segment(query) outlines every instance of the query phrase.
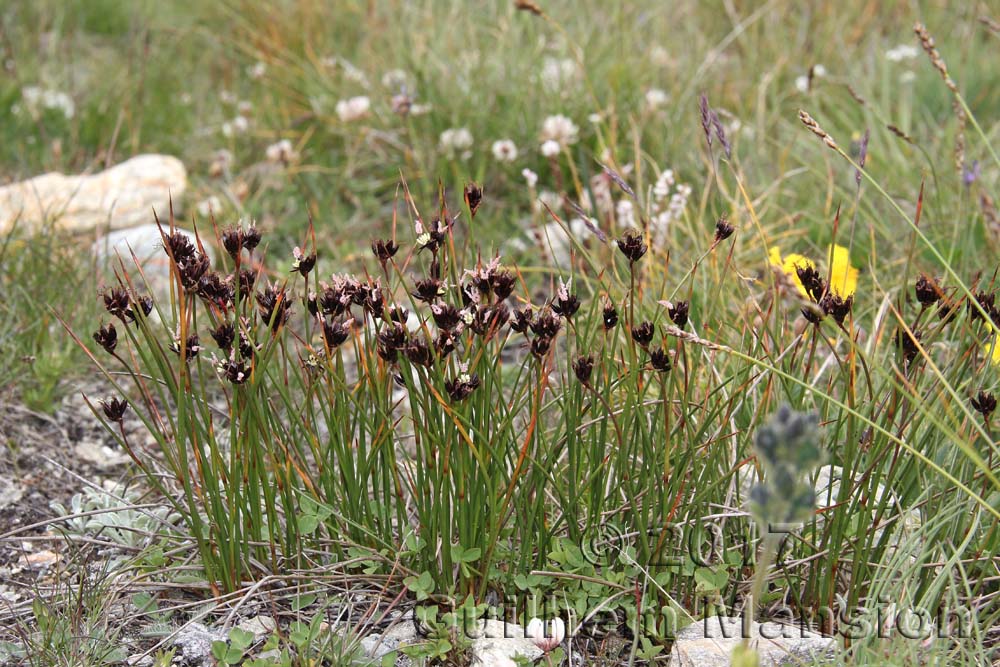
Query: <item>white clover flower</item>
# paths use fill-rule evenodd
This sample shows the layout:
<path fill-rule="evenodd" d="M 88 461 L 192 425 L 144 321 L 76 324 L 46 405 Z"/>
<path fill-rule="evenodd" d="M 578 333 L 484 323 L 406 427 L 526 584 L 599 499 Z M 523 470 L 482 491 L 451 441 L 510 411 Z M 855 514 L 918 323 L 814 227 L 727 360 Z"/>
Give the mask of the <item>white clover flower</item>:
<path fill-rule="evenodd" d="M 596 125 L 600 124 L 603 120 L 602 114 L 598 113 L 592 113 L 588 115 L 588 122 L 592 124 Z"/>
<path fill-rule="evenodd" d="M 464 151 L 471 148 L 473 144 L 473 138 L 471 132 L 465 127 L 445 129 L 440 135 L 439 140 L 440 147 L 444 152 L 451 153 Z"/>
<path fill-rule="evenodd" d="M 802 75 L 795 78 L 795 88 L 800 92 L 805 93 L 809 91 L 809 79 L 807 75 Z"/>
<path fill-rule="evenodd" d="M 561 148 L 558 142 L 550 139 L 543 142 L 540 148 L 542 155 L 549 158 L 555 157 L 559 155 Z"/>
<path fill-rule="evenodd" d="M 579 128 L 571 119 L 563 115 L 559 114 L 547 117 L 543 122 L 540 139 L 543 143 L 550 140 L 557 142 L 561 146 L 567 146 L 576 143 L 578 139 Z"/>
<path fill-rule="evenodd" d="M 336 112 L 341 121 L 346 122 L 351 122 L 356 121 L 368 116 L 371 106 L 370 99 L 366 96 L 358 96 L 338 101 L 335 107 Z"/>
<path fill-rule="evenodd" d="M 532 618 L 527 625 L 525 633 L 527 637 L 531 639 L 536 646 L 546 653 L 550 652 L 562 642 L 566 635 L 566 631 L 565 624 L 562 619 L 558 617 L 546 622 L 538 618 Z"/>
<path fill-rule="evenodd" d="M 538 175 L 530 169 L 526 168 L 521 172 L 529 188 L 535 188 L 537 184 L 538 180 Z"/>
<path fill-rule="evenodd" d="M 615 209 L 617 221 L 621 225 L 627 227 L 637 227 L 633 202 L 627 199 L 622 199 L 617 202 Z"/>
<path fill-rule="evenodd" d="M 654 88 L 646 91 L 644 98 L 647 109 L 652 110 L 657 110 L 666 104 L 669 100 L 669 96 L 663 89 Z"/>
<path fill-rule="evenodd" d="M 67 120 L 75 117 L 75 104 L 70 96 L 66 93 L 51 89 L 44 89 L 38 86 L 27 86 L 22 89 L 22 95 L 23 107 L 19 106 L 18 112 L 22 108 L 27 110 L 30 115 L 37 118 L 41 112 L 49 110 L 59 111 Z"/>
<path fill-rule="evenodd" d="M 212 195 L 198 202 L 196 208 L 198 213 L 202 218 L 206 218 L 213 214 L 221 211 L 223 207 L 219 197 Z"/>
<path fill-rule="evenodd" d="M 299 154 L 294 148 L 290 140 L 283 139 L 268 146 L 265 153 L 267 161 L 272 163 L 287 164 L 298 162 L 299 158 Z"/>
<path fill-rule="evenodd" d="M 820 64 L 815 64 L 812 68 L 812 72 L 814 77 L 823 77 L 827 76 L 828 72 L 824 65 Z"/>
<path fill-rule="evenodd" d="M 261 61 L 258 61 L 247 68 L 247 74 L 251 79 L 258 80 L 265 76 L 267 69 L 267 64 Z"/>
<path fill-rule="evenodd" d="M 578 65 L 574 60 L 568 58 L 558 59 L 547 56 L 543 62 L 540 78 L 543 87 L 550 92 L 560 92 L 569 88 L 582 77 Z"/>
<path fill-rule="evenodd" d="M 518 151 L 516 146 L 512 140 L 508 139 L 502 139 L 494 142 L 491 147 L 492 153 L 495 159 L 500 162 L 511 162 L 515 161 L 518 155 Z"/>
<path fill-rule="evenodd" d="M 657 202 L 664 200 L 669 194 L 675 183 L 675 178 L 673 170 L 669 169 L 665 169 L 659 175 L 653 189 L 654 200 Z"/>
<path fill-rule="evenodd" d="M 892 62 L 899 62 L 915 58 L 919 55 L 919 51 L 916 46 L 908 44 L 901 44 L 886 51 L 885 55 L 887 59 Z"/>

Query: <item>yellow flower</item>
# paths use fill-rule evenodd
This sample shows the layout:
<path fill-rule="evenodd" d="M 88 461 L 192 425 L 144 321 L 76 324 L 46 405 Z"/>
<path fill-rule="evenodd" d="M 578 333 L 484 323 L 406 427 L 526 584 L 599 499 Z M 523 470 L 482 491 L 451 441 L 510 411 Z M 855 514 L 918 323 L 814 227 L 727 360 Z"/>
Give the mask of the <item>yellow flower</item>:
<path fill-rule="evenodd" d="M 984 355 L 990 359 L 993 366 L 1000 366 L 1000 340 L 991 340 L 983 344 L 982 351 Z"/>
<path fill-rule="evenodd" d="M 831 245 L 828 249 L 828 263 L 830 267 L 830 288 L 833 294 L 846 298 L 856 291 L 859 270 L 850 265 L 849 252 L 847 248 L 839 245 Z M 802 296 L 808 297 L 808 294 L 798 277 L 796 268 L 815 268 L 815 264 L 811 259 L 796 253 L 792 253 L 782 258 L 780 250 L 776 245 L 769 249 L 769 263 L 778 268 L 789 277 Z"/>
<path fill-rule="evenodd" d="M 830 290 L 836 295 L 846 299 L 856 291 L 859 270 L 851 266 L 848 248 L 838 245 L 831 245 L 828 250 L 828 261 L 830 268 Z"/>

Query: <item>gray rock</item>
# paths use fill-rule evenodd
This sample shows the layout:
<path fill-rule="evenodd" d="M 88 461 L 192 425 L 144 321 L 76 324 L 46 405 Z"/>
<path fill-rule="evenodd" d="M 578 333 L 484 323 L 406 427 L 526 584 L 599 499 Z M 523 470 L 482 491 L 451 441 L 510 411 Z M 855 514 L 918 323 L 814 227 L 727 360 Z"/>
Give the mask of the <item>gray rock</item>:
<path fill-rule="evenodd" d="M 834 639 L 791 625 L 784 625 L 774 622 L 757 623 L 752 621 L 747 635 L 751 646 L 757 650 L 761 667 L 769 667 L 782 665 L 811 664 L 815 661 L 832 661 L 836 644 Z M 670 667 L 729 667 L 733 651 L 743 640 L 742 617 L 710 617 L 692 624 L 678 633 L 670 657 Z"/>
<path fill-rule="evenodd" d="M 152 667 L 154 660 L 151 655 L 141 654 L 134 654 L 126 658 L 126 664 L 132 667 Z"/>
<path fill-rule="evenodd" d="M 167 216 L 171 196 L 177 211 L 187 184 L 187 175 L 183 164 L 174 156 L 147 154 L 135 157 L 101 172 L 88 175 L 67 175 L 53 172 L 0 188 L 0 234 L 6 234 L 13 226 L 30 231 L 39 230 L 44 223 L 53 222 L 60 228 L 76 233 L 102 228 L 120 229 L 149 221 L 154 210 L 164 220 Z"/>
<path fill-rule="evenodd" d="M 15 504 L 22 498 L 24 490 L 23 486 L 15 482 L 12 478 L 0 474 L 0 510 Z"/>
<path fill-rule="evenodd" d="M 524 628 L 515 624 L 508 624 L 495 620 L 486 620 L 478 623 L 474 628 L 470 629 L 468 638 L 471 642 L 472 665 L 479 667 L 491 667 L 495 665 L 508 665 L 514 657 L 521 656 L 532 662 L 544 654 L 530 639 L 526 638 Z M 391 652 L 422 641 L 411 621 L 407 620 L 393 626 L 385 633 L 381 635 L 374 634 L 361 639 L 361 646 L 368 658 L 377 659 Z M 397 666 L 408 665 L 410 660 L 401 655 L 397 662 Z"/>
<path fill-rule="evenodd" d="M 191 623 L 179 631 L 172 643 L 177 649 L 177 654 L 189 665 L 211 665 L 214 661 L 211 655 L 211 646 L 214 641 L 227 641 L 226 633 L 216 629 L 210 629 L 200 623 Z"/>

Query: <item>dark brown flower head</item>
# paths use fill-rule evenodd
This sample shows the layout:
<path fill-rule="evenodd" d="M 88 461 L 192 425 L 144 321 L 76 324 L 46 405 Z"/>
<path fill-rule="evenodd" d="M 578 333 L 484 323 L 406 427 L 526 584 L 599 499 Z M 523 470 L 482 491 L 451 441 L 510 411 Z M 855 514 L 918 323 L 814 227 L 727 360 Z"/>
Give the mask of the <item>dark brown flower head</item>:
<path fill-rule="evenodd" d="M 311 316 L 315 316 L 319 314 L 319 299 L 318 295 L 314 292 L 310 292 L 306 300 L 306 306 L 307 310 Z"/>
<path fill-rule="evenodd" d="M 164 241 L 164 248 L 167 253 L 175 262 L 179 264 L 190 261 L 195 255 L 200 254 L 186 233 L 176 231 L 165 236 Z"/>
<path fill-rule="evenodd" d="M 502 303 L 492 307 L 480 305 L 471 308 L 471 320 L 468 325 L 476 335 L 486 336 L 496 332 L 510 319 L 510 314 L 509 309 Z"/>
<path fill-rule="evenodd" d="M 922 274 L 917 279 L 915 285 L 915 294 L 917 299 L 924 307 L 928 307 L 939 301 L 942 297 L 943 293 L 937 281 L 932 277 Z"/>
<path fill-rule="evenodd" d="M 960 308 L 960 304 L 943 298 L 938 304 L 938 309 L 937 313 L 940 320 L 946 324 L 951 323 L 956 318 Z"/>
<path fill-rule="evenodd" d="M 261 241 L 261 234 L 255 225 L 251 225 L 242 229 L 242 247 L 251 252 L 258 246 Z"/>
<path fill-rule="evenodd" d="M 587 385 L 589 382 L 592 374 L 594 363 L 594 358 L 590 355 L 580 355 L 573 363 L 573 369 L 577 378 L 582 384 Z"/>
<path fill-rule="evenodd" d="M 617 240 L 617 244 L 619 249 L 632 265 L 638 261 L 646 254 L 648 247 L 640 233 L 633 231 L 626 233 L 623 237 Z"/>
<path fill-rule="evenodd" d="M 218 327 L 210 332 L 211 335 L 220 349 L 226 350 L 230 350 L 236 338 L 236 331 L 234 325 L 228 322 L 221 322 Z"/>
<path fill-rule="evenodd" d="M 221 238 L 222 244 L 227 253 L 234 259 L 238 257 L 241 251 L 243 243 L 243 237 L 242 230 L 237 227 L 230 227 L 223 232 Z"/>
<path fill-rule="evenodd" d="M 287 321 L 292 313 L 290 301 L 284 287 L 276 284 L 270 284 L 256 293 L 256 298 L 261 319 L 276 333 Z"/>
<path fill-rule="evenodd" d="M 211 272 L 201 277 L 198 283 L 197 294 L 207 302 L 213 304 L 222 309 L 228 308 L 233 302 L 235 295 L 235 291 L 231 282 L 225 279 L 218 272 Z"/>
<path fill-rule="evenodd" d="M 462 372 L 456 377 L 444 383 L 445 389 L 452 401 L 457 402 L 463 401 L 470 396 L 472 392 L 480 386 L 480 378 L 475 374 L 470 374 L 466 372 Z"/>
<path fill-rule="evenodd" d="M 689 302 L 685 301 L 679 301 L 675 304 L 673 304 L 668 307 L 668 315 L 677 327 L 684 328 L 689 320 Z"/>
<path fill-rule="evenodd" d="M 442 223 L 440 218 L 433 219 L 425 230 L 422 221 L 418 219 L 415 224 L 415 230 L 417 235 L 416 244 L 420 249 L 429 249 L 433 254 L 437 252 L 446 239 L 446 233 L 450 225 Z"/>
<path fill-rule="evenodd" d="M 560 286 L 551 304 L 552 311 L 568 320 L 577 312 L 580 306 L 580 299 L 570 292 L 571 282 L 563 284 L 560 280 Z"/>
<path fill-rule="evenodd" d="M 116 330 L 113 323 L 109 323 L 105 326 L 101 326 L 93 335 L 93 339 L 109 354 L 113 353 L 116 348 L 118 340 Z"/>
<path fill-rule="evenodd" d="M 358 280 L 350 276 L 333 275 L 331 284 L 321 283 L 322 290 L 318 299 L 320 309 L 324 314 L 338 316 L 344 313 L 356 302 L 360 305 L 364 305 L 365 295 L 358 296 L 362 286 Z"/>
<path fill-rule="evenodd" d="M 391 239 L 373 239 L 371 242 L 371 248 L 374 255 L 383 266 L 398 252 L 399 246 Z"/>
<path fill-rule="evenodd" d="M 422 338 L 415 337 L 406 345 L 405 350 L 406 357 L 412 364 L 429 367 L 434 363 L 434 353 L 426 341 Z"/>
<path fill-rule="evenodd" d="M 427 303 L 432 303 L 445 293 L 445 284 L 440 280 L 432 278 L 425 278 L 416 281 L 414 285 L 415 289 L 413 296 L 418 299 Z"/>
<path fill-rule="evenodd" d="M 248 369 L 245 363 L 239 362 L 233 358 L 220 361 L 217 365 L 218 372 L 227 380 L 234 385 L 243 384 L 249 377 Z"/>
<path fill-rule="evenodd" d="M 671 370 L 672 364 L 670 356 L 668 352 L 662 348 L 658 348 L 650 353 L 650 362 L 652 367 L 659 372 L 667 372 Z"/>
<path fill-rule="evenodd" d="M 734 232 L 734 228 L 728 221 L 727 217 L 724 215 L 718 219 L 716 223 L 715 235 L 714 239 L 717 244 L 729 238 Z"/>
<path fill-rule="evenodd" d="M 398 357 L 398 353 L 406 344 L 406 332 L 403 325 L 397 323 L 382 330 L 377 336 L 377 352 L 382 359 L 389 363 L 395 363 Z"/>
<path fill-rule="evenodd" d="M 131 306 L 131 299 L 128 291 L 123 287 L 113 287 L 104 292 L 103 297 L 104 304 L 108 313 L 119 318 L 123 322 L 127 324 L 132 321 L 133 317 Z"/>
<path fill-rule="evenodd" d="M 472 218 L 474 218 L 481 204 L 483 196 L 483 189 L 471 181 L 464 187 L 464 198 L 467 205 L 469 207 Z"/>
<path fill-rule="evenodd" d="M 406 323 L 409 317 L 409 311 L 403 306 L 393 303 L 395 304 L 390 305 L 388 311 L 390 321 L 402 324 Z"/>
<path fill-rule="evenodd" d="M 638 324 L 632 329 L 631 334 L 632 337 L 635 342 L 644 347 L 648 346 L 652 340 L 655 332 L 654 326 L 650 321 L 645 321 Z"/>
<path fill-rule="evenodd" d="M 258 273 L 251 269 L 246 268 L 240 270 L 237 285 L 239 296 L 242 301 L 254 294 L 256 282 L 258 277 Z"/>
<path fill-rule="evenodd" d="M 547 338 L 555 338 L 561 327 L 560 319 L 553 314 L 549 309 L 545 309 L 537 315 L 529 325 L 532 332 L 537 336 Z"/>
<path fill-rule="evenodd" d="M 240 354 L 243 359 L 253 359 L 258 351 L 262 348 L 262 344 L 255 344 L 244 331 L 240 331 L 239 336 L 239 346 Z"/>
<path fill-rule="evenodd" d="M 533 322 L 532 312 L 530 306 L 526 306 L 522 308 L 514 310 L 510 324 L 512 330 L 518 333 L 525 333 L 532 324 Z"/>
<path fill-rule="evenodd" d="M 324 319 L 322 323 L 323 338 L 327 348 L 334 349 L 343 344 L 348 338 L 350 331 L 350 322 L 343 322 L 337 321 L 331 322 Z"/>
<path fill-rule="evenodd" d="M 317 260 L 317 256 L 315 252 L 307 254 L 299 247 L 293 248 L 293 262 L 291 271 L 296 272 L 305 277 L 310 273 L 315 266 Z"/>
<path fill-rule="evenodd" d="M 976 301 L 987 314 L 994 308 L 995 304 L 996 294 L 983 291 L 978 291 L 975 296 Z M 967 305 L 970 319 L 974 321 L 982 318 L 980 311 L 976 307 L 974 303 L 970 301 Z"/>
<path fill-rule="evenodd" d="M 201 278 L 210 270 L 210 262 L 207 256 L 199 252 L 197 252 L 185 260 L 177 262 L 178 272 L 183 288 L 190 292 L 197 292 Z"/>
<path fill-rule="evenodd" d="M 447 330 L 440 330 L 434 341 L 434 349 L 438 357 L 443 359 L 453 352 L 456 346 L 455 333 Z"/>
<path fill-rule="evenodd" d="M 199 337 L 197 334 L 191 334 L 186 339 L 182 347 L 180 339 L 176 339 L 170 344 L 170 348 L 174 353 L 184 357 L 185 361 L 188 361 L 197 355 L 201 349 Z"/>
<path fill-rule="evenodd" d="M 538 358 L 542 358 L 547 354 L 551 347 L 552 339 L 544 336 L 540 336 L 535 338 L 531 341 L 530 348 L 531 353 Z"/>
<path fill-rule="evenodd" d="M 810 266 L 795 266 L 796 274 L 809 296 L 817 303 L 820 301 L 825 291 L 825 284 L 817 269 Z"/>
<path fill-rule="evenodd" d="M 107 421 L 119 423 L 123 422 L 124 414 L 128 406 L 128 402 L 124 399 L 113 397 L 99 401 Z"/>
<path fill-rule="evenodd" d="M 845 319 L 851 311 L 853 304 L 853 295 L 850 295 L 845 299 L 838 295 L 827 292 L 821 301 L 820 306 L 824 314 L 832 316 L 839 325 L 843 325 Z"/>
<path fill-rule="evenodd" d="M 449 304 L 433 304 L 431 307 L 431 313 L 436 325 L 441 329 L 451 331 L 455 329 L 462 320 L 459 311 L 453 306 Z"/>
<path fill-rule="evenodd" d="M 982 415 L 984 419 L 988 420 L 997 407 L 997 398 L 990 392 L 980 391 L 977 396 L 970 399 L 973 408 Z"/>
<path fill-rule="evenodd" d="M 912 363 L 919 353 L 919 346 L 918 342 L 922 337 L 922 332 L 914 330 L 912 336 L 907 329 L 899 328 L 897 335 L 897 344 L 906 362 Z"/>
<path fill-rule="evenodd" d="M 130 319 L 136 319 L 136 313 L 141 312 L 143 317 L 148 317 L 154 308 L 154 302 L 150 296 L 141 296 L 133 299 L 132 306 L 128 309 Z"/>
<path fill-rule="evenodd" d="M 618 324 L 619 318 L 617 310 L 613 303 L 609 300 L 606 299 L 603 306 L 602 314 L 603 328 L 607 331 L 613 328 Z"/>
<path fill-rule="evenodd" d="M 504 270 L 500 270 L 492 273 L 489 280 L 490 285 L 497 301 L 502 301 L 508 298 L 513 291 L 516 280 L 514 274 L 509 271 Z"/>

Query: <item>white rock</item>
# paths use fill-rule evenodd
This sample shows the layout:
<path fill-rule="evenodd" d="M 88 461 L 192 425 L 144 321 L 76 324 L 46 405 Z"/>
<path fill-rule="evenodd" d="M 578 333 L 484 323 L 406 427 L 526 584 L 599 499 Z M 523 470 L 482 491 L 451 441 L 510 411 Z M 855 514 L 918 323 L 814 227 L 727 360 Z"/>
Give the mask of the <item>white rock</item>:
<path fill-rule="evenodd" d="M 187 186 L 187 172 L 179 159 L 168 155 L 147 154 L 135 157 L 101 172 L 88 175 L 68 175 L 52 172 L 24 181 L 0 187 L 0 234 L 6 233 L 16 224 L 21 229 L 36 230 L 44 223 L 51 221 L 63 229 L 73 232 L 85 232 L 97 228 L 120 229 L 152 220 L 154 210 L 163 219 L 167 218 L 169 198 L 173 198 L 175 209 L 179 211 L 181 198 Z"/>
<path fill-rule="evenodd" d="M 753 621 L 747 634 L 751 645 L 758 653 L 760 667 L 821 663 L 832 658 L 835 647 L 835 640 L 796 626 L 767 622 L 760 624 Z M 731 665 L 732 652 L 743 640 L 741 617 L 710 617 L 692 624 L 678 633 L 670 657 L 669 666 L 674 667 L 727 667 Z"/>
<path fill-rule="evenodd" d="M 237 627 L 242 630 L 253 634 L 255 639 L 259 640 L 266 636 L 275 630 L 277 626 L 275 621 L 271 616 L 265 615 L 262 615 L 242 620 Z"/>
<path fill-rule="evenodd" d="M 211 657 L 211 646 L 214 641 L 228 641 L 225 633 L 215 629 L 210 629 L 200 623 L 195 622 L 188 625 L 179 632 L 173 640 L 173 645 L 177 648 L 180 655 L 188 665 L 211 665 L 215 662 Z"/>

